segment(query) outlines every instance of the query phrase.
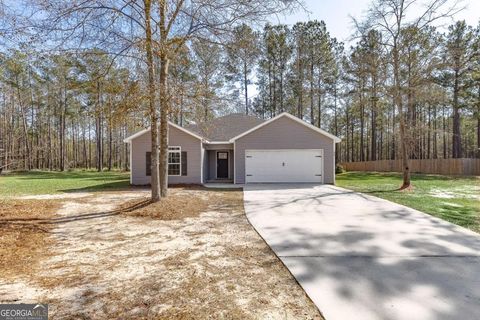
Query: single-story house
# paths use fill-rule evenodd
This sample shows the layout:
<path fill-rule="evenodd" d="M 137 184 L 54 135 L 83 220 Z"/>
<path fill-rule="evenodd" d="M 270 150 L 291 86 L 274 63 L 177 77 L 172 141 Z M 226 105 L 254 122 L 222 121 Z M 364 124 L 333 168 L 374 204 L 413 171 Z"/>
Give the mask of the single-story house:
<path fill-rule="evenodd" d="M 238 184 L 251 183 L 320 183 L 334 184 L 335 180 L 335 144 L 341 141 L 339 138 L 288 113 L 283 113 L 271 119 L 264 120 L 251 116 L 240 114 L 232 114 L 214 119 L 210 123 L 199 125 L 190 125 L 182 127 L 169 121 L 169 137 L 168 174 L 169 184 L 200 184 L 219 181 Z M 130 143 L 130 162 L 131 166 L 130 181 L 132 185 L 146 185 L 150 183 L 150 171 L 151 140 L 150 129 L 145 129 L 123 140 Z"/>

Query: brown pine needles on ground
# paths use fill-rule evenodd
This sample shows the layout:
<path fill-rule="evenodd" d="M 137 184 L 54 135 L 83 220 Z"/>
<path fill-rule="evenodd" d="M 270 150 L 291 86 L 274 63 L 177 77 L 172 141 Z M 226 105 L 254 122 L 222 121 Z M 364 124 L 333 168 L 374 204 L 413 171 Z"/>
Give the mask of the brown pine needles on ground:
<path fill-rule="evenodd" d="M 48 251 L 48 248 L 52 241 L 49 235 L 52 225 L 47 223 L 49 218 L 53 218 L 60 205 L 59 201 L 45 200 L 32 200 L 0 199 L 0 276 L 3 278 L 11 278 L 21 274 L 29 274 L 34 273 L 40 262 Z"/>

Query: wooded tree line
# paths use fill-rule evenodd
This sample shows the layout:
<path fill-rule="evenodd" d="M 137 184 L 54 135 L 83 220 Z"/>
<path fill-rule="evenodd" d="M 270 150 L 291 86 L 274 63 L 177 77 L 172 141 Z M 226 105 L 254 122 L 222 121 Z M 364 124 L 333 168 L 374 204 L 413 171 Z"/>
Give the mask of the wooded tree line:
<path fill-rule="evenodd" d="M 160 123 L 160 131 L 152 139 L 152 145 L 162 146 L 162 124 L 167 118 L 181 125 L 193 122 L 202 122 L 225 113 L 242 112 L 268 118 L 287 111 L 342 138 L 336 154 L 337 161 L 358 161 L 402 158 L 402 141 L 410 158 L 480 157 L 480 26 L 469 26 L 460 20 L 445 30 L 436 29 L 425 16 L 432 17 L 445 1 L 432 0 L 429 15 L 424 15 L 413 23 L 397 23 L 398 31 L 378 22 L 381 16 L 396 13 L 376 10 L 393 2 L 396 10 L 406 10 L 404 0 L 377 0 L 366 23 L 359 23 L 353 43 L 349 48 L 330 35 L 324 21 L 300 22 L 292 26 L 267 24 L 261 29 L 255 23 L 255 18 L 268 16 L 278 3 L 272 0 L 264 10 L 238 7 L 235 1 L 220 3 L 214 20 L 203 14 L 211 9 L 209 1 L 192 2 L 197 11 L 180 1 L 133 1 L 121 6 L 106 1 L 102 6 L 66 7 L 59 3 L 40 2 L 35 8 L 44 9 L 44 15 L 69 17 L 63 21 L 43 18 L 33 26 L 43 31 L 48 30 L 49 41 L 61 40 L 64 50 L 44 51 L 39 43 L 24 41 L 13 45 L 4 39 L 0 59 L 0 167 L 10 169 L 50 169 L 89 168 L 128 168 L 128 151 L 123 138 L 153 123 Z M 125 18 L 120 27 L 110 25 L 112 16 Z M 224 17 L 224 8 L 235 10 L 230 19 Z M 5 38 L 11 36 L 4 27 L 0 33 Z M 88 40 L 97 46 L 81 47 Z M 191 12 L 201 12 L 194 20 Z M 65 38 L 69 30 L 75 37 Z M 437 17 L 451 16 L 449 11 Z M 179 29 L 171 29 L 179 22 Z"/>
<path fill-rule="evenodd" d="M 99 170 L 128 169 L 128 146 L 122 140 L 137 131 L 149 126 L 148 92 L 146 70 L 142 65 L 130 59 L 121 59 L 122 63 L 112 62 L 107 53 L 100 50 L 93 50 L 76 54 L 42 54 L 35 51 L 8 50 L 0 55 L 0 167 L 11 170 L 20 169 L 25 170 L 36 169 L 63 170 L 77 168 L 95 168 Z M 237 39 L 227 46 L 198 41 L 182 47 L 175 62 L 170 67 L 169 89 L 176 94 L 171 95 L 172 106 L 168 119 L 182 126 L 191 122 L 205 122 L 221 114 L 244 110 L 240 92 L 248 92 L 244 84 L 248 82 L 256 62 L 246 64 L 239 58 L 243 46 L 240 31 L 254 32 L 251 28 L 241 25 L 234 33 Z"/>
<path fill-rule="evenodd" d="M 63 170 L 76 168 L 117 169 L 128 169 L 128 145 L 124 143 L 123 139 L 135 132 L 149 126 L 145 77 L 145 70 L 137 65 L 126 67 L 110 61 L 105 53 L 97 50 L 77 55 L 41 55 L 37 53 L 27 54 L 17 50 L 11 50 L 0 56 L 0 147 L 1 151 L 0 166 L 6 169 L 36 169 Z M 212 76 L 218 73 L 217 66 L 210 60 L 215 57 L 206 45 L 195 45 L 196 63 L 192 65 L 192 56 L 182 56 L 181 63 L 172 66 L 172 86 L 179 90 L 175 98 L 176 109 L 171 114 L 172 120 L 180 124 L 186 123 L 185 118 L 202 120 L 206 117 L 212 118 L 214 110 L 220 110 L 220 102 L 211 94 L 221 84 Z M 199 75 L 198 79 L 193 77 L 194 72 Z"/>
<path fill-rule="evenodd" d="M 98 51 L 93 51 L 81 57 L 69 55 L 30 55 L 14 50 L 0 56 L 1 69 L 0 86 L 0 147 L 3 151 L 0 165 L 7 169 L 36 169 L 63 170 L 73 168 L 95 168 L 99 169 L 128 168 L 128 148 L 122 141 L 139 125 L 147 123 L 136 118 L 127 117 L 126 111 L 130 108 L 131 100 L 139 96 L 138 84 L 127 69 L 114 66 L 107 69 L 109 61 L 105 55 Z M 103 75 L 104 69 L 109 71 Z"/>
<path fill-rule="evenodd" d="M 398 112 L 393 101 L 393 77 L 391 52 L 385 47 L 381 33 L 374 29 L 364 30 L 355 44 L 347 49 L 329 34 L 323 21 L 310 21 L 295 24 L 292 28 L 284 25 L 267 26 L 259 36 L 260 52 L 257 77 L 258 95 L 253 99 L 252 110 L 263 117 L 270 117 L 282 111 L 288 111 L 309 122 L 333 133 L 343 139 L 337 150 L 337 161 L 361 161 L 400 158 Z M 459 21 L 449 27 L 447 32 L 441 32 L 433 27 L 422 29 L 411 27 L 401 30 L 399 40 L 401 93 L 405 108 L 409 157 L 415 159 L 480 157 L 480 25 L 475 28 Z"/>

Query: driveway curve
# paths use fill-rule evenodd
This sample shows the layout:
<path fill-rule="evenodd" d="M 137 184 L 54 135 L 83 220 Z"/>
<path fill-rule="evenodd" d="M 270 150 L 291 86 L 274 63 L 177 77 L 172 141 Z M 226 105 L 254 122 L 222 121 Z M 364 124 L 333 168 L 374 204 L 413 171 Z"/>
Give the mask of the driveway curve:
<path fill-rule="evenodd" d="M 328 185 L 305 185 L 251 184 L 244 187 L 245 211 L 250 222 L 288 268 L 327 319 L 357 320 L 394 319 L 480 319 L 480 235 L 468 230 L 410 208 L 371 196 Z"/>

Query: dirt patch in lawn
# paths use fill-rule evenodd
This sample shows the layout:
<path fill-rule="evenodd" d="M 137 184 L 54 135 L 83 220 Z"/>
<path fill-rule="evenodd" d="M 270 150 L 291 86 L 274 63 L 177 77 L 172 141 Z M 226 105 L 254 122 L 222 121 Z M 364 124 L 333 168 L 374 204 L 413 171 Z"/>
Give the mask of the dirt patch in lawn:
<path fill-rule="evenodd" d="M 47 258 L 48 248 L 52 243 L 49 232 L 52 226 L 42 224 L 43 219 L 54 217 L 56 212 L 60 206 L 60 203 L 53 201 L 40 201 L 9 199 L 0 199 L 0 276 L 2 278 L 13 278 L 19 274 L 34 274 L 38 269 L 40 262 Z"/>
<path fill-rule="evenodd" d="M 171 198 L 181 202 L 138 206 L 148 198 L 149 192 L 127 192 L 103 193 L 92 197 L 64 200 L 57 214 L 64 222 L 56 224 L 51 231 L 50 257 L 42 263 L 42 271 L 13 280 L 0 279 L 0 295 L 10 301 L 32 302 L 37 301 L 49 302 L 53 318 L 92 318 L 99 319 L 122 318 L 160 319 L 321 319 L 319 312 L 283 265 L 249 224 L 244 214 L 242 191 L 210 190 L 199 188 L 171 188 Z"/>

